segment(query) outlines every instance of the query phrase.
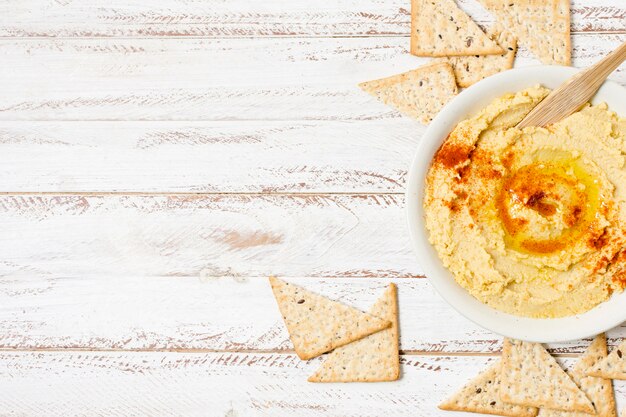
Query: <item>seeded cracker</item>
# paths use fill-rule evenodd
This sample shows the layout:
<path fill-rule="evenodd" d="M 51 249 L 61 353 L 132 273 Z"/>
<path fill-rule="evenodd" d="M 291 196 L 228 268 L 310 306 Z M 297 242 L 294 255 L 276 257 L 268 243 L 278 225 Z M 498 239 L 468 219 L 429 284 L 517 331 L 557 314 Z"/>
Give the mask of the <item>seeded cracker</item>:
<path fill-rule="evenodd" d="M 587 375 L 605 378 L 613 379 L 626 380 L 626 339 L 621 344 L 610 353 L 608 357 L 596 364 L 590 369 L 587 371 Z"/>
<path fill-rule="evenodd" d="M 570 18 L 570 0 L 478 0 L 484 7 L 494 14 L 499 23 L 512 32 L 518 39 L 520 43 L 529 49 L 545 64 L 552 64 L 569 65 L 571 61 Z"/>
<path fill-rule="evenodd" d="M 387 320 L 393 323 L 391 327 L 336 349 L 330 353 L 319 369 L 307 380 L 311 382 L 370 382 L 393 381 L 399 378 L 398 323 L 397 293 L 396 284 L 390 284 L 382 295 L 369 311 L 371 315 Z"/>
<path fill-rule="evenodd" d="M 600 334 L 594 340 L 585 353 L 583 354 L 569 374 L 574 381 L 592 402 L 596 410 L 596 417 L 617 417 L 612 380 L 586 376 L 585 372 L 596 363 L 607 357 L 606 337 L 605 334 Z M 541 409 L 539 413 L 539 417 L 589 417 L 589 413 L 560 411 L 548 409 Z"/>
<path fill-rule="evenodd" d="M 528 407 L 505 403 L 499 398 L 500 382 L 500 373 L 501 361 L 499 360 L 494 364 L 471 381 L 455 394 L 438 406 L 440 409 L 450 411 L 464 411 L 512 417 L 533 417 L 537 415 L 539 409 L 532 407 Z"/>
<path fill-rule="evenodd" d="M 481 55 L 458 57 L 451 57 L 447 58 L 448 62 L 453 66 L 456 80 L 459 87 L 467 87 L 489 76 L 505 70 L 512 69 L 517 48 L 517 40 L 510 32 L 497 28 L 492 28 L 488 33 L 491 39 L 495 40 L 506 52 L 500 55 Z"/>
<path fill-rule="evenodd" d="M 541 344 L 505 339 L 502 357 L 500 398 L 506 402 L 527 406 L 542 407 L 559 410 L 570 411 L 581 411 L 594 414 L 595 410 L 590 401 Z"/>
<path fill-rule="evenodd" d="M 395 108 L 403 114 L 418 120 L 424 124 L 428 124 L 448 101 L 458 92 L 452 68 L 447 62 L 432 63 L 408 72 L 381 79 L 360 83 L 359 87 L 382 102 Z"/>
<path fill-rule="evenodd" d="M 471 19 L 468 15 L 458 8 L 454 0 L 412 0 L 411 17 L 411 53 L 418 56 L 480 55 L 495 54 L 500 54 L 504 52 L 497 43 L 490 39 Z"/>
<path fill-rule="evenodd" d="M 284 320 L 296 352 L 301 359 L 310 359 L 335 348 L 344 345 L 391 326 L 391 323 L 335 301 L 326 298 L 271 276 L 269 280 L 277 303 Z"/>

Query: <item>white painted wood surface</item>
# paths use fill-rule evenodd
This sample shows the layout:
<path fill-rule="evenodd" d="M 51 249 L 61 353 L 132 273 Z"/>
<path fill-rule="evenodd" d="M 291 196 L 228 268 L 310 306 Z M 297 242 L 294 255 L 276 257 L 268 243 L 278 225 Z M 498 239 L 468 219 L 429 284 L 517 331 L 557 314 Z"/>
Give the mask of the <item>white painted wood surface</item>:
<path fill-rule="evenodd" d="M 0 349 L 77 349 L 92 348 L 102 350 L 180 350 L 292 352 L 292 348 L 265 277 L 212 276 L 208 275 L 172 277 L 146 276 L 57 276 L 25 272 L 9 276 L 0 281 L 0 328 L 8 329 L 0 337 Z M 401 316 L 401 350 L 406 353 L 477 354 L 491 354 L 499 352 L 502 339 L 465 319 L 444 303 L 425 279 L 355 278 L 308 278 L 294 277 L 287 280 L 367 311 L 390 281 L 397 283 Z M 561 354 L 577 354 L 584 351 L 589 341 L 578 340 L 549 346 L 553 352 Z M 626 324 L 609 332 L 609 344 L 613 346 L 626 335 Z"/>
<path fill-rule="evenodd" d="M 491 363 L 495 357 L 459 356 L 444 357 L 414 355 L 402 356 L 402 379 L 394 383 L 315 384 L 303 382 L 321 363 L 320 357 L 303 363 L 293 354 L 253 353 L 125 352 L 0 352 L 0 400 L 18 415 L 46 414 L 127 416 L 132 415 L 169 416 L 173 415 L 242 417 L 255 416 L 396 416 L 433 415 L 437 413 L 436 405 L 454 390 Z M 626 384 L 621 381 L 615 384 L 619 406 L 626 406 Z M 562 357 L 563 366 L 571 366 L 575 359 Z M 448 414 L 468 416 L 472 414 Z"/>
<path fill-rule="evenodd" d="M 112 192 L 238 192 L 377 193 L 402 192 L 409 163 L 424 127 L 416 121 L 399 118 L 356 121 L 252 121 L 240 122 L 216 121 L 161 121 L 157 122 L 131 121 L 98 122 L 36 121 L 0 122 L 0 177 L 0 192 L 53 191 L 89 192 L 94 190 Z"/>
<path fill-rule="evenodd" d="M 111 0 L 104 3 L 93 0 L 76 1 L 68 0 L 5 0 L 0 7 L 0 15 L 11 16 L 0 30 L 0 36 L 23 37 L 77 36 L 90 37 L 133 36 L 143 37 L 184 36 L 221 37 L 280 36 L 350 36 L 405 35 L 409 33 L 410 19 L 410 4 L 403 0 L 336 0 L 321 7 L 305 0 L 219 1 L 160 0 L 156 2 L 131 2 L 120 0 Z M 626 14 L 620 0 L 572 0 L 572 26 L 574 31 L 623 31 Z M 493 23 L 492 17 L 472 0 L 460 0 L 459 5 L 479 23 L 484 25 Z"/>
<path fill-rule="evenodd" d="M 443 416 L 434 406 L 450 392 L 485 367 L 500 351 L 500 338 L 462 318 L 435 294 L 412 254 L 405 224 L 403 194 L 407 170 L 424 127 L 359 92 L 357 82 L 414 68 L 429 60 L 408 55 L 409 0 L 339 0 L 325 4 L 300 0 L 236 1 L 163 0 L 156 2 L 49 0 L 7 0 L 0 2 L 0 378 L 0 416 L 78 415 L 339 416 Z M 294 355 L 265 279 L 272 273 L 365 310 L 389 281 L 399 284 L 403 378 L 396 383 L 313 385 L 305 381 L 320 359 L 302 363 Z M 626 39 L 626 3 L 622 0 L 576 0 L 572 2 L 573 63 L 581 68 L 592 63 Z M 548 346 L 569 365 L 589 342 L 580 340 Z M 473 0 L 460 0 L 458 4 L 484 27 L 494 20 Z M 608 332 L 611 347 L 626 337 L 626 324 Z M 519 49 L 516 67 L 539 63 L 525 49 Z M 617 383 L 618 403 L 626 407 L 626 385 Z M 626 86 L 626 66 L 610 77 Z"/>
<path fill-rule="evenodd" d="M 402 195 L 345 195 L 339 194 L 317 195 L 296 194 L 286 195 L 230 195 L 224 194 L 123 196 L 115 195 L 0 195 L 0 225 L 3 256 L 0 267 L 5 274 L 32 269 L 50 274 L 170 276 L 267 276 L 272 273 L 283 276 L 421 277 L 422 272 L 412 253 L 406 229 Z"/>
<path fill-rule="evenodd" d="M 317 37 L 313 38 L 267 37 L 223 39 L 203 38 L 92 38 L 30 39 L 16 38 L 0 39 L 0 54 L 3 58 L 3 76 L 0 82 L 0 120 L 203 120 L 207 121 L 367 120 L 401 116 L 363 92 L 355 85 L 359 82 L 412 69 L 430 60 L 408 54 L 409 37 L 378 37 Z M 626 39 L 625 33 L 584 33 L 572 34 L 574 66 L 585 66 L 594 62 Z M 516 62 L 518 66 L 540 64 L 526 49 L 520 48 Z M 626 84 L 626 70 L 622 67 L 611 75 L 612 79 Z"/>

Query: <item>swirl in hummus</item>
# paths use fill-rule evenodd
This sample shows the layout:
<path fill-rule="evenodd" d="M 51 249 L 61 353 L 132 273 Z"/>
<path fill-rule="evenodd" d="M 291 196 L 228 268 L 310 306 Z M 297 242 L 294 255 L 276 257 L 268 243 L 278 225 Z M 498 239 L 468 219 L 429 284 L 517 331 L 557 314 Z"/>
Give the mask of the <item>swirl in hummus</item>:
<path fill-rule="evenodd" d="M 427 176 L 424 203 L 429 238 L 447 268 L 451 270 L 457 282 L 479 300 L 497 309 L 517 315 L 546 318 L 560 317 L 582 313 L 607 300 L 614 291 L 622 291 L 626 285 L 626 119 L 620 118 L 605 105 L 588 106 L 548 128 L 531 127 L 520 130 L 514 126 L 550 92 L 546 88 L 534 87 L 495 100 L 479 113 L 459 123 L 436 154 Z"/>

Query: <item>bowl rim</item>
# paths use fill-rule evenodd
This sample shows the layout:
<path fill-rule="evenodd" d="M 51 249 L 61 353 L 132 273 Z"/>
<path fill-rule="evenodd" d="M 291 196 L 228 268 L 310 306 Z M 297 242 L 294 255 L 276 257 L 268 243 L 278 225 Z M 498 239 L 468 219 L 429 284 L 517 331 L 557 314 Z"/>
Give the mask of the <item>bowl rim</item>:
<path fill-rule="evenodd" d="M 483 328 L 506 337 L 541 343 L 561 342 L 591 337 L 617 326 L 626 320 L 626 310 L 622 307 L 626 300 L 626 291 L 614 295 L 607 301 L 582 314 L 560 318 L 546 319 L 532 318 L 508 314 L 488 306 L 479 301 L 457 283 L 450 271 L 445 268 L 437 253 L 428 240 L 428 232 L 425 227 L 423 206 L 424 182 L 434 154 L 457 123 L 486 106 L 492 100 L 505 94 L 540 84 L 554 88 L 580 70 L 573 67 L 538 65 L 508 70 L 484 79 L 464 90 L 446 105 L 432 121 L 422 136 L 415 152 L 408 175 L 405 195 L 406 201 L 406 214 L 413 250 L 427 278 L 442 298 L 463 316 Z M 626 104 L 620 105 L 616 98 L 626 96 L 626 88 L 610 80 L 605 82 L 593 99 L 591 103 L 607 102 L 609 108 L 621 115 L 626 115 Z"/>

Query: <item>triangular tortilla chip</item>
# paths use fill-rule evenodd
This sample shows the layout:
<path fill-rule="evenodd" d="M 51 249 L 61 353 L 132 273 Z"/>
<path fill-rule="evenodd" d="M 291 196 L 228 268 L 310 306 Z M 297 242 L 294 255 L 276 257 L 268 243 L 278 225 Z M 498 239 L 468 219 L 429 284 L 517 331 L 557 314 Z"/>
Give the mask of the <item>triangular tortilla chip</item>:
<path fill-rule="evenodd" d="M 397 290 L 396 285 L 392 283 L 388 287 L 385 292 L 368 312 L 372 315 L 391 322 L 391 327 L 336 349 L 330 353 L 320 367 L 307 381 L 312 382 L 376 382 L 397 380 L 399 376 L 398 325 Z"/>
<path fill-rule="evenodd" d="M 517 46 L 517 40 L 510 32 L 494 27 L 488 33 L 491 39 L 495 40 L 506 52 L 500 55 L 488 55 L 460 56 L 450 57 L 446 59 L 453 67 L 457 83 L 459 87 L 468 87 L 484 78 L 513 67 Z"/>
<path fill-rule="evenodd" d="M 582 378 L 586 377 L 586 373 L 595 365 L 606 358 L 608 355 L 606 337 L 605 332 L 596 336 L 590 345 L 577 362 L 572 370 L 575 382 L 579 383 Z"/>
<path fill-rule="evenodd" d="M 447 62 L 440 62 L 420 67 L 414 70 L 404 73 L 381 79 L 360 83 L 359 87 L 382 102 L 395 108 L 402 113 L 418 120 L 424 124 L 428 124 L 448 101 L 458 92 L 452 68 Z"/>
<path fill-rule="evenodd" d="M 453 0 L 412 0 L 411 19 L 411 53 L 418 56 L 480 55 L 504 53 L 502 48 L 487 36 L 466 13 L 459 9 Z"/>
<path fill-rule="evenodd" d="M 590 401 L 541 344 L 505 339 L 502 358 L 500 398 L 506 402 L 527 406 L 542 407 L 559 410 L 570 411 L 580 411 L 593 414 L 595 410 Z"/>
<path fill-rule="evenodd" d="M 529 49 L 545 64 L 551 64 L 570 65 L 571 59 L 570 18 L 570 0 L 478 0 L 482 5 L 495 15 L 496 19 L 516 36 L 521 44 Z"/>
<path fill-rule="evenodd" d="M 625 340 L 616 348 L 603 360 L 596 364 L 587 371 L 587 375 L 610 379 L 626 380 L 626 340 Z"/>
<path fill-rule="evenodd" d="M 513 417 L 532 417 L 536 416 L 538 412 L 537 408 L 504 403 L 499 397 L 500 383 L 500 374 L 501 360 L 498 361 L 467 384 L 459 391 L 451 397 L 439 405 L 439 409 L 451 411 L 464 411 Z"/>
<path fill-rule="evenodd" d="M 569 374 L 574 381 L 592 402 L 596 410 L 596 417 L 617 417 L 612 380 L 586 376 L 586 371 L 597 362 L 607 357 L 606 337 L 604 333 L 596 337 L 584 354 L 583 354 Z M 589 417 L 588 413 L 560 411 L 548 409 L 541 409 L 539 413 L 539 417 Z"/>
<path fill-rule="evenodd" d="M 391 326 L 390 322 L 373 316 L 356 309 L 313 293 L 298 286 L 285 282 L 274 277 L 269 277 L 270 283 L 279 308 L 284 320 L 296 352 L 301 359 L 310 359 L 335 348 L 344 345 Z"/>

